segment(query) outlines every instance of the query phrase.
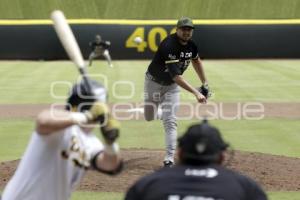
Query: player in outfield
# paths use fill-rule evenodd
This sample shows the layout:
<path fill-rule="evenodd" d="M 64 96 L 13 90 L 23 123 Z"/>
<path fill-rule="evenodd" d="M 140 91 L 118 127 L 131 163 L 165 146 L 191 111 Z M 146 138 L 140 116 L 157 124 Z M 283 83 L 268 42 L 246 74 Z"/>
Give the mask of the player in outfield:
<path fill-rule="evenodd" d="M 110 54 L 108 48 L 109 50 L 110 45 L 111 45 L 110 41 L 106 41 L 102 40 L 101 36 L 100 35 L 96 35 L 95 37 L 95 41 L 89 43 L 90 48 L 91 46 L 92 51 L 89 56 L 89 66 L 93 65 L 92 64 L 93 59 L 97 58 L 98 57 L 103 56 L 107 61 L 109 66 L 112 67 L 114 67 L 113 66 Z"/>

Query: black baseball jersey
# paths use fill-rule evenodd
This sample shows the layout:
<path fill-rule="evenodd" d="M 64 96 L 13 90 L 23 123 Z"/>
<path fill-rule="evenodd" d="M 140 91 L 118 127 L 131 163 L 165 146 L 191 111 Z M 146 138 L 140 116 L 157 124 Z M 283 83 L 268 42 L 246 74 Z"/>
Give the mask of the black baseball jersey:
<path fill-rule="evenodd" d="M 94 42 L 90 42 L 90 44 L 89 44 L 93 51 L 97 49 L 108 49 L 110 45 L 110 42 L 108 41 L 102 41 L 98 43 L 95 41 Z"/>
<path fill-rule="evenodd" d="M 172 34 L 163 40 L 159 46 L 157 51 L 153 59 L 148 68 L 148 72 L 156 79 L 160 82 L 163 82 L 168 84 L 175 83 L 172 79 L 175 75 L 182 75 L 187 68 L 192 58 L 193 59 L 198 59 L 198 49 L 196 44 L 191 40 L 185 45 L 182 45 L 179 41 L 179 39 L 176 34 Z"/>
<path fill-rule="evenodd" d="M 266 200 L 267 198 L 263 191 L 254 181 L 247 177 L 218 165 L 213 164 L 203 167 L 187 166 L 179 165 L 172 168 L 164 168 L 139 180 L 138 182 L 129 189 L 124 200 L 181 200 L 190 199 L 197 200 L 195 199 L 204 200 Z"/>

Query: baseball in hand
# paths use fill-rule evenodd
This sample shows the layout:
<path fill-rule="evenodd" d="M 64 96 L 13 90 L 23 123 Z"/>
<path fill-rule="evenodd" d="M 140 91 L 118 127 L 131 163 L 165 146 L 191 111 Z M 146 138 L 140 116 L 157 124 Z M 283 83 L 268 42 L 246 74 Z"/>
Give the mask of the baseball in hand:
<path fill-rule="evenodd" d="M 143 39 L 140 37 L 135 37 L 134 40 L 135 43 L 138 44 L 142 43 Z"/>

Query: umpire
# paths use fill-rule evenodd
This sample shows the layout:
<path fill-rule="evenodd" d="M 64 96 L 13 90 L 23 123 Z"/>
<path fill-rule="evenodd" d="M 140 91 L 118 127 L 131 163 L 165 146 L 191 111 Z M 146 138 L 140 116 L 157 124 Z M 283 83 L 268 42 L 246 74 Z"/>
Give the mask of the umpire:
<path fill-rule="evenodd" d="M 179 160 L 179 164 L 171 168 L 163 168 L 158 171 L 143 178 L 133 185 L 126 194 L 125 200 L 184 200 L 188 199 L 197 200 L 266 200 L 267 198 L 264 192 L 254 181 L 247 177 L 238 173 L 228 169 L 221 165 L 224 159 L 224 153 L 228 146 L 223 140 L 218 129 L 210 125 L 205 121 L 202 123 L 191 126 L 183 136 L 178 141 L 178 149 L 177 153 Z"/>

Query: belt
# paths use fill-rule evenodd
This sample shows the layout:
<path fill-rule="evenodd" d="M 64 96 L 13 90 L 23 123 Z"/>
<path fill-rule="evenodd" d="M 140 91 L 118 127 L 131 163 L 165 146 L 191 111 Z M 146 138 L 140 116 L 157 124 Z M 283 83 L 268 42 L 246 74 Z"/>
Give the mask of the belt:
<path fill-rule="evenodd" d="M 172 84 L 173 83 L 168 83 L 164 81 L 159 80 L 153 76 L 147 71 L 146 74 L 147 77 L 151 80 L 161 85 L 167 86 Z"/>

